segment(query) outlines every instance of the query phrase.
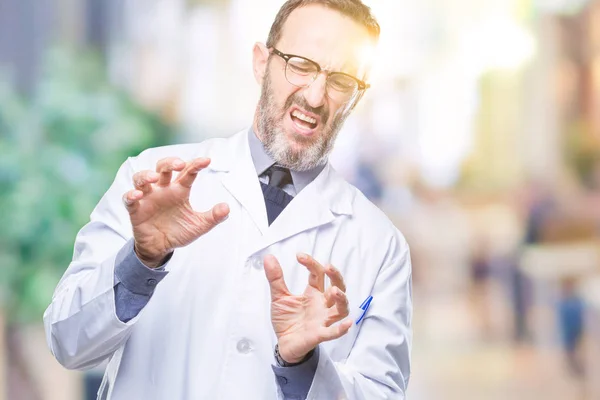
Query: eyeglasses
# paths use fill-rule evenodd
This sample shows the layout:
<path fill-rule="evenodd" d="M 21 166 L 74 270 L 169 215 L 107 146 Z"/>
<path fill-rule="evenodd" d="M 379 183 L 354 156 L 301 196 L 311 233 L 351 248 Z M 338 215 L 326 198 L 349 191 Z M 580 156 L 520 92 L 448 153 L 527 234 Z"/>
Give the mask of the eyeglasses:
<path fill-rule="evenodd" d="M 334 101 L 341 104 L 347 103 L 358 98 L 370 85 L 359 79 L 351 75 L 341 72 L 332 72 L 323 70 L 319 64 L 307 58 L 301 56 L 283 53 L 273 47 L 272 52 L 286 61 L 285 75 L 288 82 L 293 85 L 299 87 L 308 87 L 315 81 L 321 72 L 327 72 L 327 95 Z"/>

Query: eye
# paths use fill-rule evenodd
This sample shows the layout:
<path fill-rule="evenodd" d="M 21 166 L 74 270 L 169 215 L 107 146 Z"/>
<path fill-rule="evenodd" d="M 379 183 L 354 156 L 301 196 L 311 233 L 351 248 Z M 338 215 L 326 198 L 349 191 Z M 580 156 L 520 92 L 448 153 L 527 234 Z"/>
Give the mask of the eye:
<path fill-rule="evenodd" d="M 318 71 L 317 67 L 312 63 L 308 61 L 298 57 L 291 57 L 288 62 L 288 69 L 292 72 L 296 74 L 305 76 L 306 75 L 312 75 Z"/>
<path fill-rule="evenodd" d="M 348 92 L 356 90 L 358 87 L 358 82 L 354 79 L 346 75 L 340 74 L 336 74 L 334 75 L 330 75 L 329 84 L 332 89 L 342 92 Z"/>

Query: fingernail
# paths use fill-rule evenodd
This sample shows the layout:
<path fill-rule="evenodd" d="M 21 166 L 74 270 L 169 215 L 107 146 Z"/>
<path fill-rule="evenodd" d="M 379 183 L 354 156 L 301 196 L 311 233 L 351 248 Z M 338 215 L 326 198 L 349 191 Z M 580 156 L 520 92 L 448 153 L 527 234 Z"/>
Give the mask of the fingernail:
<path fill-rule="evenodd" d="M 307 255 L 304 253 L 297 253 L 297 258 L 301 260 L 303 260 L 307 258 Z"/>

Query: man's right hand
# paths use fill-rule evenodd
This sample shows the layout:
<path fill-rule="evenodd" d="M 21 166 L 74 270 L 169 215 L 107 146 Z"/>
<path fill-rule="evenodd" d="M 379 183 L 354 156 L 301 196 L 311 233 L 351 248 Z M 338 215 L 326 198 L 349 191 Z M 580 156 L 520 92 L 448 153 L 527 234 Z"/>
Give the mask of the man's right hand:
<path fill-rule="evenodd" d="M 229 213 L 229 206 L 225 203 L 218 204 L 208 211 L 204 212 L 197 212 L 193 210 L 189 202 L 190 189 L 198 173 L 210 164 L 210 158 L 197 158 L 187 163 L 180 159 L 172 157 L 159 160 L 155 171 L 146 170 L 135 173 L 133 177 L 134 189 L 128 192 L 123 196 L 123 200 L 129 213 L 132 225 L 136 254 L 144 264 L 151 268 L 159 267 L 164 259 L 176 248 L 188 245 L 226 219 Z M 174 171 L 179 173 L 176 179 L 172 180 L 172 175 Z"/>

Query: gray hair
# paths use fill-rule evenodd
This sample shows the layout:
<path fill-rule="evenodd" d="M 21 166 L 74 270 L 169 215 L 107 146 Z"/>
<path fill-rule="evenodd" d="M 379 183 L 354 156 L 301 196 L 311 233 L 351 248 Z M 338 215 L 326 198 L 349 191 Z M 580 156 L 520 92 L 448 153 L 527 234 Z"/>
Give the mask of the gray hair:
<path fill-rule="evenodd" d="M 337 11 L 353 20 L 366 28 L 369 34 L 374 40 L 378 40 L 380 33 L 380 27 L 374 16 L 373 16 L 369 7 L 363 4 L 361 0 L 288 0 L 281 7 L 271 27 L 266 45 L 270 48 L 275 46 L 281 38 L 284 25 L 289 16 L 295 9 L 313 4 L 318 4 Z"/>

